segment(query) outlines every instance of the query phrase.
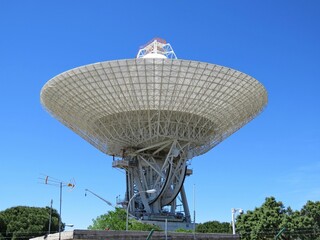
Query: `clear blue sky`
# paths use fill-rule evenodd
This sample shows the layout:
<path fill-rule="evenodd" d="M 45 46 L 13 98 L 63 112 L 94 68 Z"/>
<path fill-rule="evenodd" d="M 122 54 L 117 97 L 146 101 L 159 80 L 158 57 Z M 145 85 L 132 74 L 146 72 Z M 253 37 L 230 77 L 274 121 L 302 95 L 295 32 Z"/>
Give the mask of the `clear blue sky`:
<path fill-rule="evenodd" d="M 135 57 L 139 47 L 154 37 L 161 37 L 170 42 L 178 58 L 202 61 L 230 67 L 246 73 L 258 79 L 266 88 L 269 94 L 269 104 L 262 114 L 209 152 L 192 160 L 193 175 L 185 180 L 185 184 L 191 211 L 193 211 L 193 185 L 195 189 L 197 223 L 212 220 L 231 221 L 231 208 L 238 207 L 249 210 L 261 205 L 266 197 L 271 196 L 298 211 L 309 200 L 320 200 L 320 74 L 320 2 L 316 0 L 257 1 L 239 0 L 217 1 L 168 1 L 107 1 L 103 0 L 85 1 L 2 0 L 0 4 L 0 78 L 1 86 L 0 99 L 1 129 L 0 146 L 0 211 L 10 207 L 22 205 L 42 207 L 49 205 L 52 198 L 55 209 L 59 209 L 59 188 L 42 184 L 38 178 L 44 174 L 66 181 L 75 178 L 77 185 L 74 190 L 63 189 L 62 217 L 64 222 L 74 224 L 76 229 L 85 228 L 99 215 L 112 209 L 93 195 L 84 196 L 86 187 L 114 203 L 117 195 L 125 196 L 125 174 L 111 167 L 112 158 L 104 155 L 49 115 L 41 106 L 39 97 L 41 88 L 49 79 L 66 70 L 90 63 Z"/>

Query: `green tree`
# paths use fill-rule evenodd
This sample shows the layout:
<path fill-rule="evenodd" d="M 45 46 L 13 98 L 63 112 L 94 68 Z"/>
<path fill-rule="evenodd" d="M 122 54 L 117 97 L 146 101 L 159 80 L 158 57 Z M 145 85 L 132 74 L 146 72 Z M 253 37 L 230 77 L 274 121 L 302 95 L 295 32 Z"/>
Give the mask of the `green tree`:
<path fill-rule="evenodd" d="M 309 239 L 314 239 L 319 240 L 320 238 L 320 202 L 318 201 L 315 202 L 309 201 L 301 208 L 300 215 L 306 219 L 309 219 L 310 223 L 311 228 L 312 226 L 312 232 L 309 228 L 309 235 L 313 237 Z"/>
<path fill-rule="evenodd" d="M 202 223 L 197 225 L 196 228 L 196 232 L 205 233 L 231 233 L 232 231 L 232 229 L 230 223 L 226 222 L 213 221 L 209 221 L 209 222 Z"/>
<path fill-rule="evenodd" d="M 13 207 L 0 212 L 0 239 L 2 237 L 8 239 L 28 239 L 30 238 L 44 235 L 48 233 L 49 221 L 50 212 L 50 208 L 46 207 L 46 208 L 31 207 L 23 206 L 16 206 L 18 207 Z M 56 210 L 53 209 L 52 213 L 51 232 L 58 232 L 59 215 Z"/>
<path fill-rule="evenodd" d="M 144 223 L 138 221 L 134 219 L 133 218 L 130 222 L 129 227 L 130 230 L 139 231 L 151 231 L 153 228 L 155 231 L 159 231 L 162 229 L 156 225 Z"/>
<path fill-rule="evenodd" d="M 6 225 L 4 221 L 2 214 L 1 216 L 1 211 L 0 214 L 0 240 L 1 240 L 5 239 Z"/>
<path fill-rule="evenodd" d="M 189 229 L 188 230 L 183 228 L 179 228 L 175 230 L 175 232 L 188 233 L 192 233 L 193 231 Z"/>
<path fill-rule="evenodd" d="M 281 227 L 286 211 L 282 202 L 277 202 L 274 197 L 268 197 L 264 202 L 261 207 L 257 208 L 253 211 L 249 211 L 245 214 L 240 215 L 237 217 L 236 226 L 237 232 L 241 234 L 242 239 L 272 239 Z"/>
<path fill-rule="evenodd" d="M 289 207 L 285 208 L 282 202 L 276 201 L 275 197 L 268 197 L 261 207 L 256 208 L 252 211 L 248 211 L 244 214 L 237 217 L 236 225 L 237 233 L 240 233 L 241 239 L 248 240 L 257 240 L 274 239 L 274 236 L 283 228 L 287 229 L 284 233 L 287 239 L 312 240 L 318 239 L 317 234 L 316 226 L 315 222 L 320 213 L 318 207 L 320 203 L 316 204 L 309 201 L 302 209 L 301 211 L 294 211 Z"/>
<path fill-rule="evenodd" d="M 114 211 L 110 211 L 106 214 L 101 215 L 97 217 L 98 218 L 92 220 L 93 224 L 88 227 L 88 229 L 93 230 L 103 230 L 107 229 L 116 230 L 125 230 L 126 228 L 126 212 L 125 210 L 120 208 L 116 208 Z"/>
<path fill-rule="evenodd" d="M 315 202 L 309 201 L 302 207 L 301 211 L 301 215 L 304 216 L 311 217 L 314 223 L 314 227 L 320 230 L 320 202 L 318 201 Z"/>
<path fill-rule="evenodd" d="M 311 240 L 315 240 L 316 238 L 313 233 L 313 221 L 311 217 L 301 215 L 300 211 L 292 211 L 291 208 L 288 208 L 287 213 L 284 218 L 281 227 L 285 227 L 286 228 L 286 232 L 285 233 L 290 239 Z"/>
<path fill-rule="evenodd" d="M 88 227 L 88 229 L 93 230 L 103 230 L 107 229 L 114 230 L 125 230 L 126 228 L 126 212 L 125 210 L 120 208 L 116 208 L 114 211 L 110 211 L 106 214 L 101 215 L 97 217 L 98 218 L 92 220 L 93 224 Z M 145 231 L 149 231 L 152 229 L 159 230 L 161 229 L 157 226 L 148 224 L 139 222 L 139 221 L 132 219 L 130 219 L 129 226 L 129 230 Z"/>

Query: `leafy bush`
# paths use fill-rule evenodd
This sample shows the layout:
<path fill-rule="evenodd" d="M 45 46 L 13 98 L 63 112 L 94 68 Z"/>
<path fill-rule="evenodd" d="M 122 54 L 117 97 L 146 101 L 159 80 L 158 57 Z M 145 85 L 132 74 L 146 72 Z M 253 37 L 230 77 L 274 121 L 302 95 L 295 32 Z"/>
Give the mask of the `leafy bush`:
<path fill-rule="evenodd" d="M 29 207 L 25 206 L 16 206 L 18 207 L 13 207 L 0 212 L 0 239 L 4 238 L 9 239 L 18 239 L 22 240 L 44 235 L 48 233 L 49 225 L 50 212 L 50 208 Z M 51 217 L 51 233 L 58 232 L 59 230 L 59 219 L 60 217 L 57 211 L 53 209 Z M 62 225 L 63 229 L 65 227 Z"/>

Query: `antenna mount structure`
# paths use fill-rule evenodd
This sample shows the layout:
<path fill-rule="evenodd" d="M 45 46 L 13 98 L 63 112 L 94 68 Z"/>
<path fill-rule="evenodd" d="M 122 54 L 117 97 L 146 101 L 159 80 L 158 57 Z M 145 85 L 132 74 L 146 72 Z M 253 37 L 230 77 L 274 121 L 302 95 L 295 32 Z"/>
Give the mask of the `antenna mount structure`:
<path fill-rule="evenodd" d="M 186 177 L 192 174 L 192 170 L 187 167 L 191 159 L 207 152 L 254 118 L 263 110 L 267 103 L 267 93 L 263 85 L 251 76 L 230 68 L 203 62 L 178 59 L 169 43 L 162 39 L 156 38 L 141 47 L 135 59 L 116 60 L 96 63 L 69 70 L 53 78 L 41 89 L 41 103 L 50 114 L 102 152 L 113 157 L 112 167 L 124 169 L 126 173 L 126 191 L 124 203 L 131 214 L 142 220 L 162 221 L 192 223 L 185 190 L 183 185 Z M 132 196 L 136 196 L 130 203 L 130 208 L 128 204 Z M 154 188 L 156 192 L 147 191 Z"/>

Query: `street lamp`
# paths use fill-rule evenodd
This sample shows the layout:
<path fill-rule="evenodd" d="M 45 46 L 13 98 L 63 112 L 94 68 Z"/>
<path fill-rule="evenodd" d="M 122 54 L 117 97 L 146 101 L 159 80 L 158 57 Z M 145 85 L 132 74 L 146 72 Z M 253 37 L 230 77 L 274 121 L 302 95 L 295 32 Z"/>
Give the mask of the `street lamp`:
<path fill-rule="evenodd" d="M 54 178 L 47 176 L 44 178 L 40 178 L 40 179 L 44 180 L 44 184 L 48 185 L 59 186 L 60 190 L 60 199 L 59 216 L 59 240 L 61 240 L 61 236 L 62 218 L 61 210 L 62 206 L 62 189 L 63 187 L 67 187 L 74 188 L 76 183 L 68 182 L 66 183 Z M 49 227 L 49 231 L 50 233 L 50 228 L 51 226 Z M 51 204 L 51 209 L 52 207 L 52 202 Z M 51 222 L 49 222 L 50 224 L 51 225 Z M 74 182 L 74 180 L 72 181 Z"/>
<path fill-rule="evenodd" d="M 132 200 L 133 199 L 138 195 L 141 193 L 145 193 L 144 192 L 151 194 L 151 193 L 155 193 L 156 191 L 156 189 L 149 189 L 151 190 L 141 191 L 133 194 L 133 195 L 130 199 L 128 203 L 127 209 L 126 224 L 126 231 L 128 231 L 128 224 L 129 210 L 130 204 Z"/>
<path fill-rule="evenodd" d="M 232 217 L 232 225 L 233 235 L 237 234 L 236 233 L 235 224 L 235 215 L 238 211 L 240 215 L 241 214 L 243 213 L 243 209 L 239 208 L 233 208 L 231 209 Z"/>

